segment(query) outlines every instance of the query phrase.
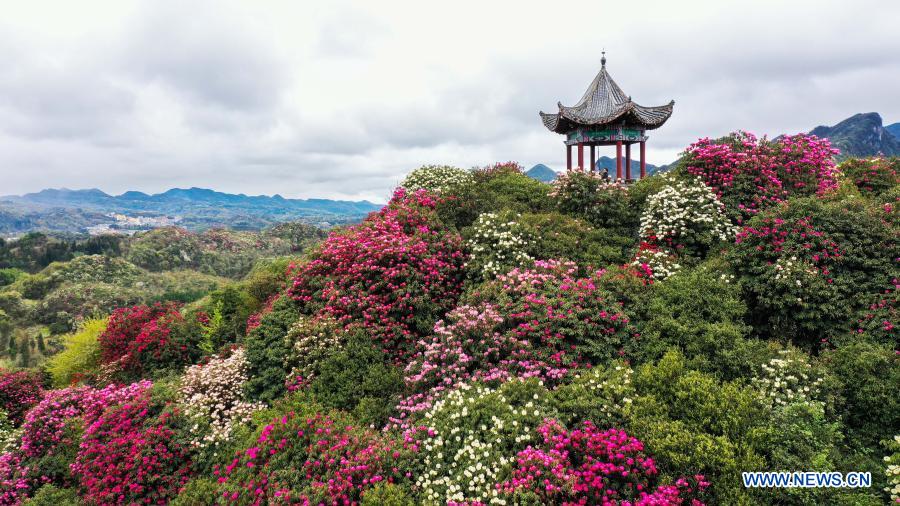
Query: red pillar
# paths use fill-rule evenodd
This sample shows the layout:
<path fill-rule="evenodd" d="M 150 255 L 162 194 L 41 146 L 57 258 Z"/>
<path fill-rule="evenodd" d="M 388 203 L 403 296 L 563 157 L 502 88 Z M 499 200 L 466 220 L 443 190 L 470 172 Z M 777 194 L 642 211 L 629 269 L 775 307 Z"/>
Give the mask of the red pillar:
<path fill-rule="evenodd" d="M 631 147 L 630 149 L 631 144 L 625 144 L 625 168 L 626 180 L 631 180 Z"/>
<path fill-rule="evenodd" d="M 572 169 L 572 146 L 570 145 L 566 145 L 567 151 L 567 171 L 571 171 Z"/>
<path fill-rule="evenodd" d="M 622 179 L 622 140 L 616 142 L 616 176 L 617 180 Z"/>
<path fill-rule="evenodd" d="M 580 170 L 584 170 L 584 147 L 583 143 L 579 143 L 578 146 L 578 169 Z"/>
<path fill-rule="evenodd" d="M 645 149 L 645 141 L 640 141 L 640 177 L 643 179 L 646 175 Z"/>
<path fill-rule="evenodd" d="M 595 147 L 592 143 L 592 145 L 590 145 L 590 172 L 593 173 L 595 169 L 596 164 L 595 151 Z"/>

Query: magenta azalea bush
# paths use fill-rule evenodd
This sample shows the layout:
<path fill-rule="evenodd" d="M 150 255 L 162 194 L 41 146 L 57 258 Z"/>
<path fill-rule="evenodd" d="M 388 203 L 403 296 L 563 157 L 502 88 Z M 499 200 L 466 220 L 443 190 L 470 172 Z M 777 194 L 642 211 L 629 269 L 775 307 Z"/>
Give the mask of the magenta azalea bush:
<path fill-rule="evenodd" d="M 443 229 L 434 212 L 436 200 L 423 190 L 410 194 L 399 188 L 389 205 L 359 225 L 344 232 L 331 234 L 322 246 L 315 258 L 297 269 L 290 295 L 301 304 L 333 317 L 343 325 L 360 324 L 391 355 L 399 358 L 407 355 L 418 338 L 430 331 L 434 321 L 454 306 L 461 291 L 466 256 L 459 235 Z"/>
<path fill-rule="evenodd" d="M 774 140 L 758 139 L 751 133 L 740 131 L 718 140 L 701 139 L 687 148 L 684 166 L 687 172 L 702 179 L 722 199 L 731 215 L 739 220 L 749 218 L 762 210 L 792 197 L 800 196 L 823 195 L 837 188 L 839 172 L 835 167 L 833 158 L 840 152 L 832 148 L 829 141 L 812 135 L 800 134 L 793 136 L 783 136 Z"/>
<path fill-rule="evenodd" d="M 85 428 L 77 456 L 71 466 L 72 475 L 77 479 L 79 489 L 86 502 L 93 504 L 123 505 L 128 504 L 163 504 L 175 497 L 181 488 L 190 479 L 192 466 L 190 449 L 187 443 L 177 436 L 177 425 L 183 422 L 177 409 L 160 406 L 151 396 L 148 389 L 119 405 L 111 407 Z"/>
<path fill-rule="evenodd" d="M 643 506 L 662 505 L 702 505 L 696 498 L 710 485 L 700 474 L 689 479 L 679 478 L 674 484 L 654 486 L 658 473 L 654 460 L 646 455 L 642 442 L 618 429 L 601 430 L 588 420 L 579 428 L 567 432 L 556 420 L 547 420 L 537 430 L 543 441 L 518 453 L 512 478 L 498 486 L 508 494 L 531 493 L 539 498 L 541 503 L 571 506 L 592 505 L 616 506 L 623 505 Z"/>
<path fill-rule="evenodd" d="M 373 431 L 355 427 L 345 416 L 316 413 L 305 414 L 291 410 L 266 424 L 256 435 L 251 446 L 237 452 L 231 462 L 215 471 L 221 488 L 220 502 L 224 504 L 258 505 L 329 504 L 357 504 L 365 492 L 380 483 L 395 483 L 409 479 L 408 471 L 403 470 L 401 463 L 403 456 L 415 447 L 414 441 L 398 442 Z"/>

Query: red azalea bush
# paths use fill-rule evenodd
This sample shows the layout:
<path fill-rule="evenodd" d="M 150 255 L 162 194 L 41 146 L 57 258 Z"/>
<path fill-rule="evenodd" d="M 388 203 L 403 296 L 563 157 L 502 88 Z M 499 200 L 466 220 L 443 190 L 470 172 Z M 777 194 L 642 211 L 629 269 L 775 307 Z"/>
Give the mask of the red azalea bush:
<path fill-rule="evenodd" d="M 721 198 L 730 214 L 740 222 L 771 206 L 794 196 L 822 195 L 836 189 L 838 182 L 833 158 L 840 152 L 832 147 L 828 140 L 805 134 L 780 137 L 774 140 L 758 139 L 752 134 L 740 131 L 718 140 L 701 139 L 687 148 L 684 166 L 687 172 L 701 178 Z"/>
<path fill-rule="evenodd" d="M 401 188 L 397 190 L 389 205 L 360 224 L 341 233 L 333 233 L 326 240 L 314 259 L 297 269 L 290 295 L 310 312 L 320 310 L 344 325 L 361 324 L 392 357 L 400 358 L 408 354 L 418 337 L 430 332 L 434 322 L 454 306 L 461 290 L 465 259 L 460 235 L 444 230 L 434 211 L 437 201 L 424 190 L 409 194 Z"/>
<path fill-rule="evenodd" d="M 900 158 L 879 158 L 869 159 L 849 159 L 840 164 L 839 168 L 843 173 L 859 190 L 864 195 L 878 196 L 900 184 Z"/>
<path fill-rule="evenodd" d="M 627 505 L 702 505 L 696 498 L 710 485 L 700 474 L 692 479 L 679 478 L 674 485 L 653 486 L 658 474 L 653 458 L 646 456 L 642 442 L 617 429 L 600 430 L 587 420 L 580 429 L 566 431 L 556 420 L 547 420 L 538 430 L 543 440 L 537 447 L 530 446 L 517 454 L 517 466 L 510 480 L 499 485 L 499 489 L 509 494 L 529 492 L 539 497 L 542 503 L 561 504 L 565 506 L 598 505 L 610 506 Z"/>
<path fill-rule="evenodd" d="M 189 443 L 177 437 L 176 427 L 182 420 L 177 410 L 166 409 L 152 398 L 148 390 L 122 404 L 108 409 L 91 424 L 86 427 L 77 457 L 71 467 L 72 475 L 77 478 L 82 496 L 88 504 L 165 504 L 177 495 L 181 487 L 189 480 L 192 465 Z"/>
<path fill-rule="evenodd" d="M 152 306 L 140 305 L 131 307 L 116 309 L 109 318 L 106 330 L 99 337 L 102 362 L 108 366 L 113 366 L 128 379 L 137 378 L 146 373 L 192 363 L 198 356 L 198 336 L 192 336 L 180 311 L 179 303 L 169 303 L 157 303 Z M 204 316 L 201 312 L 198 316 L 201 320 Z"/>
<path fill-rule="evenodd" d="M 215 471 L 221 487 L 221 502 L 228 504 L 255 505 L 294 504 L 357 504 L 364 493 L 379 483 L 395 483 L 409 478 L 409 472 L 401 469 L 400 461 L 412 448 L 413 441 L 401 444 L 370 430 L 354 427 L 349 419 L 338 413 L 326 415 L 309 410 L 309 414 L 290 411 L 263 427 L 251 446 L 236 453 L 234 459 L 226 466 Z"/>
<path fill-rule="evenodd" d="M 39 402 L 43 394 L 42 382 L 41 377 L 38 373 L 26 370 L 14 371 L 0 370 L 0 408 L 6 412 L 9 419 L 16 425 L 21 424 L 26 412 L 32 407 Z"/>

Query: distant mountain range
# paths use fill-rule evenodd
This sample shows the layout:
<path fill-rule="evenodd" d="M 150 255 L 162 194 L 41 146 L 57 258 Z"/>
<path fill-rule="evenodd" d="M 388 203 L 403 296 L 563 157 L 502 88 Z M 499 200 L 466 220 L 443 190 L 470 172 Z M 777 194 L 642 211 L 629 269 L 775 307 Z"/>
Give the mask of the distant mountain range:
<path fill-rule="evenodd" d="M 833 146 L 841 150 L 841 157 L 861 157 L 882 154 L 886 156 L 900 156 L 900 123 L 896 123 L 884 128 L 881 116 L 876 112 L 857 114 L 840 122 L 833 126 L 818 126 L 809 132 L 814 135 L 828 138 Z"/>
<path fill-rule="evenodd" d="M 86 228 L 110 222 L 109 214 L 115 213 L 133 216 L 168 216 L 177 218 L 180 226 L 196 230 L 220 226 L 235 229 L 256 230 L 284 221 L 304 221 L 314 225 L 327 226 L 360 220 L 370 212 L 380 209 L 381 205 L 365 201 L 345 201 L 322 199 L 287 199 L 280 196 L 249 196 L 242 194 L 231 194 L 200 188 L 175 189 L 152 195 L 132 190 L 115 197 L 97 189 L 82 190 L 50 189 L 24 195 L 0 197 L 0 232 L 7 235 L 33 230 L 42 230 L 58 232 L 84 232 Z"/>
<path fill-rule="evenodd" d="M 559 173 L 543 164 L 537 164 L 524 173 L 528 176 L 543 182 L 551 182 L 556 178 Z M 616 171 L 616 159 L 608 156 L 600 156 L 595 165 L 597 171 L 601 173 L 608 169 L 613 177 Z M 649 175 L 666 171 L 673 164 L 658 166 L 647 163 L 646 170 Z M 632 177 L 637 178 L 640 172 L 640 164 L 639 160 L 632 160 Z"/>

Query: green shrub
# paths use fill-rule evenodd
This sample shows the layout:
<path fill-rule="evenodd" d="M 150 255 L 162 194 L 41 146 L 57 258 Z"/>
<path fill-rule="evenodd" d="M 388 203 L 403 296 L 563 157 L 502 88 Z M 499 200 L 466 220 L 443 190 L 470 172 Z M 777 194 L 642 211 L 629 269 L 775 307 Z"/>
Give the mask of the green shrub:
<path fill-rule="evenodd" d="M 743 487 L 740 473 L 745 471 L 768 470 L 764 456 L 757 450 L 769 430 L 769 413 L 755 390 L 735 382 L 720 383 L 714 376 L 689 369 L 683 356 L 676 352 L 669 352 L 656 364 L 649 364 L 639 368 L 635 378 L 635 386 L 639 395 L 634 399 L 630 412 L 629 433 L 644 441 L 648 453 L 655 456 L 661 476 L 671 479 L 681 475 L 703 474 L 712 484 L 709 490 L 713 497 L 712 504 L 748 504 L 753 503 L 751 493 Z"/>
<path fill-rule="evenodd" d="M 729 274 L 705 266 L 679 272 L 662 283 L 655 283 L 645 305 L 643 321 L 637 322 L 641 335 L 643 360 L 651 361 L 660 358 L 669 348 L 679 348 L 693 368 L 714 373 L 730 379 L 750 374 L 755 364 L 768 355 L 765 341 L 747 339 L 751 329 L 743 322 L 747 309 L 740 296 L 740 288 Z"/>
<path fill-rule="evenodd" d="M 900 382 L 900 357 L 892 347 L 865 342 L 859 342 L 823 352 L 822 361 L 831 375 L 839 381 L 841 397 L 838 408 L 838 412 L 847 429 L 849 441 L 854 446 L 873 449 L 882 440 L 893 437 L 900 424 L 900 396 L 896 395 Z"/>
<path fill-rule="evenodd" d="M 569 215 L 582 218 L 597 227 L 612 229 L 619 235 L 630 237 L 636 237 L 639 220 L 639 209 L 631 208 L 628 196 L 628 187 L 623 184 L 608 181 L 595 172 L 571 171 L 561 175 L 554 181 L 551 195 L 558 210 Z"/>
<path fill-rule="evenodd" d="M 413 506 L 416 504 L 411 497 L 410 494 L 404 487 L 389 483 L 381 482 L 363 495 L 361 502 L 361 506 Z"/>
<path fill-rule="evenodd" d="M 91 319 L 83 322 L 78 331 L 72 334 L 62 336 L 63 350 L 49 359 L 46 368 L 52 377 L 53 385 L 57 387 L 64 387 L 85 378 L 91 378 L 100 365 L 100 346 L 97 338 L 106 329 L 106 319 Z"/>
<path fill-rule="evenodd" d="M 316 399 L 326 407 L 344 410 L 352 413 L 362 424 L 383 427 L 397 402 L 403 383 L 401 371 L 396 367 L 389 365 L 385 353 L 376 347 L 363 331 L 352 332 L 343 348 L 325 359 L 318 367 L 318 372 L 310 386 L 310 390 Z"/>
<path fill-rule="evenodd" d="M 194 478 L 185 485 L 181 491 L 170 503 L 171 506 L 197 506 L 202 505 L 215 504 L 221 495 L 218 489 L 218 485 L 214 480 L 205 478 Z"/>
<path fill-rule="evenodd" d="M 249 369 L 250 378 L 246 385 L 248 397 L 266 402 L 274 399 L 285 393 L 285 379 L 287 375 L 285 360 L 290 352 L 290 346 L 286 339 L 290 326 L 300 318 L 300 312 L 296 303 L 289 297 L 282 296 L 275 301 L 270 312 L 262 316 L 259 326 L 252 330 L 244 340 Z"/>
<path fill-rule="evenodd" d="M 567 259 L 575 262 L 586 270 L 602 268 L 614 264 L 624 264 L 628 259 L 628 251 L 633 245 L 633 238 L 620 236 L 610 229 L 596 228 L 585 221 L 557 212 L 548 213 L 531 213 L 523 214 L 519 221 L 530 241 L 524 250 L 532 257 L 538 259 Z"/>
<path fill-rule="evenodd" d="M 41 487 L 32 498 L 28 499 L 24 502 L 24 506 L 79 506 L 83 503 L 78 496 L 75 490 L 70 488 L 60 488 L 52 484 L 48 484 Z"/>
<path fill-rule="evenodd" d="M 552 209 L 552 202 L 549 197 L 550 186 L 527 176 L 521 173 L 500 171 L 479 181 L 474 188 L 472 197 L 477 203 L 478 212 L 487 212 L 506 209 L 519 213 L 548 211 Z"/>
<path fill-rule="evenodd" d="M 626 364 L 618 361 L 604 366 L 597 366 L 590 369 L 577 372 L 571 382 L 560 386 L 552 392 L 551 401 L 560 422 L 567 426 L 574 426 L 584 421 L 590 421 L 599 427 L 623 427 L 627 420 L 627 414 L 635 394 L 633 380 L 633 370 Z"/>

